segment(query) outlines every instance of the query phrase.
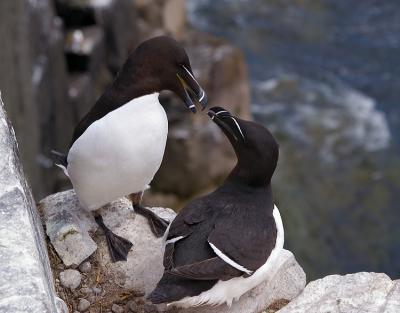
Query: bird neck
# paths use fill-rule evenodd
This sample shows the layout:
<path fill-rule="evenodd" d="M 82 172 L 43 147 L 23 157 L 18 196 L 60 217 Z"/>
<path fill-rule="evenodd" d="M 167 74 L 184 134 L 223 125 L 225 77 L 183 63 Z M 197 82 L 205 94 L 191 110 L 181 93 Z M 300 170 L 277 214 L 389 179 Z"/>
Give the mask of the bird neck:
<path fill-rule="evenodd" d="M 273 204 L 272 188 L 271 184 L 268 184 L 260 186 L 254 186 L 243 183 L 243 181 L 235 179 L 230 179 L 233 177 L 228 177 L 218 190 L 221 192 L 232 194 L 239 198 L 246 199 L 249 197 L 253 199 L 258 199 L 264 204 Z"/>
<path fill-rule="evenodd" d="M 266 166 L 266 164 L 258 162 L 255 160 L 252 161 L 241 158 L 239 158 L 237 164 L 228 177 L 228 181 L 236 182 L 245 185 L 257 188 L 258 187 L 264 187 L 268 186 L 271 182 L 273 171 L 269 170 Z"/>

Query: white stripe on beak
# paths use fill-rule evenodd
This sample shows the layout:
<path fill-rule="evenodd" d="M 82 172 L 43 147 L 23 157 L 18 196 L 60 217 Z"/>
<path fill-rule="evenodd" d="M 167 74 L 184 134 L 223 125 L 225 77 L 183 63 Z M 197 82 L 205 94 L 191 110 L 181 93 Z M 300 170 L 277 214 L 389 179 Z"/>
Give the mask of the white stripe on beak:
<path fill-rule="evenodd" d="M 188 69 L 183 65 L 182 66 L 186 71 L 191 78 L 197 83 L 197 81 Z"/>
<path fill-rule="evenodd" d="M 241 135 L 244 141 L 245 139 L 244 135 L 238 123 L 235 118 L 231 116 L 232 119 L 235 123 L 237 127 L 238 128 Z"/>
<path fill-rule="evenodd" d="M 205 94 L 204 90 L 200 90 L 202 91 L 202 95 L 199 99 L 198 101 L 200 102 L 204 99 L 205 95 Z"/>
<path fill-rule="evenodd" d="M 222 113 L 230 113 L 225 110 L 221 110 L 223 111 L 220 111 L 214 114 L 218 115 L 217 116 Z"/>

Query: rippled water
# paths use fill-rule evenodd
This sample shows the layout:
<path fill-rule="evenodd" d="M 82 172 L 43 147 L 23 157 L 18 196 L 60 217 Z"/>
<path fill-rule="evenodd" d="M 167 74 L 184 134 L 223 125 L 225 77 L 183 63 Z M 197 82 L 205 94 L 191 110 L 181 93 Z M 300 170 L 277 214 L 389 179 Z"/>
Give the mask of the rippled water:
<path fill-rule="evenodd" d="M 189 19 L 195 27 L 225 38 L 245 51 L 252 83 L 252 100 L 255 117 L 269 127 L 279 139 L 281 146 L 281 158 L 274 182 L 275 195 L 285 220 L 288 247 L 294 251 L 311 278 L 335 272 L 382 271 L 398 278 L 400 274 L 400 212 L 398 197 L 400 193 L 400 159 L 399 154 L 400 132 L 400 1 L 394 0 L 268 0 L 242 0 L 236 1 L 188 0 Z"/>

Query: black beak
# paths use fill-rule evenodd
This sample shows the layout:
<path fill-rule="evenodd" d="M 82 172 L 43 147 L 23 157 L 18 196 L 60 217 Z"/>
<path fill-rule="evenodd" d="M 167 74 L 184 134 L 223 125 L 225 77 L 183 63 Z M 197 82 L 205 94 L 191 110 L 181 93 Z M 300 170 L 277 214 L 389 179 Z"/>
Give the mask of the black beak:
<path fill-rule="evenodd" d="M 194 113 L 196 113 L 196 108 L 194 102 L 198 102 L 201 106 L 203 111 L 207 105 L 207 96 L 205 92 L 201 87 L 195 78 L 191 70 L 186 67 L 187 66 L 181 65 L 181 71 L 176 74 L 183 88 L 184 96 L 184 101 L 187 107 Z"/>
<path fill-rule="evenodd" d="M 235 141 L 239 141 L 239 139 L 245 141 L 245 138 L 242 130 L 236 118 L 228 111 L 223 108 L 219 107 L 213 107 L 207 113 L 212 120 L 223 130 L 228 137 L 231 136 Z"/>

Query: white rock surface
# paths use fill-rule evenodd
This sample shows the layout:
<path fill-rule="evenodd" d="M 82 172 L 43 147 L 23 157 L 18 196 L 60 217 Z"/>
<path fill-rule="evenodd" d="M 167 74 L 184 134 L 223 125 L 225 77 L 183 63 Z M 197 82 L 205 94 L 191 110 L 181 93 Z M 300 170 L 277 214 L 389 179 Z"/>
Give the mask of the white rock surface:
<path fill-rule="evenodd" d="M 18 148 L 13 129 L 8 119 L 0 95 L 0 313 L 7 313 L 43 313 L 68 312 L 65 303 L 56 297 L 41 223 L 37 211 L 30 189 L 26 181 L 18 156 Z"/>
<path fill-rule="evenodd" d="M 80 273 L 76 270 L 72 269 L 68 269 L 60 273 L 60 281 L 63 286 L 70 289 L 74 289 L 78 288 L 81 283 L 82 277 Z"/>
<path fill-rule="evenodd" d="M 295 299 L 279 311 L 279 313 L 301 313 L 305 312 L 322 313 L 396 313 L 400 312 L 400 280 L 392 281 L 386 274 L 380 273 L 373 273 L 362 272 L 358 273 L 345 275 L 331 275 L 309 283 L 302 293 Z"/>
<path fill-rule="evenodd" d="M 164 271 L 162 263 L 164 250 L 164 242 L 163 238 L 155 238 L 149 227 L 146 219 L 139 215 L 134 214 L 129 200 L 124 198 L 114 202 L 106 209 L 101 212 L 105 223 L 117 234 L 129 240 L 133 243 L 133 247 L 129 253 L 127 262 L 111 263 L 105 239 L 98 243 L 99 252 L 101 256 L 100 261 L 103 267 L 107 267 L 108 271 L 115 277 L 117 284 L 127 289 L 132 289 L 139 290 L 147 294 L 152 291 Z M 153 211 L 163 218 L 171 220 L 176 216 L 175 212 L 169 209 L 159 208 L 152 208 Z"/>
<path fill-rule="evenodd" d="M 46 226 L 46 232 L 49 237 L 52 244 L 58 254 L 66 266 L 78 266 L 94 252 L 97 248 L 96 244 L 89 235 L 89 231 L 93 232 L 97 229 L 97 225 L 92 214 L 83 210 L 80 205 L 78 200 L 73 190 L 69 190 L 51 195 L 40 201 L 39 206 L 43 213 L 44 219 Z"/>

